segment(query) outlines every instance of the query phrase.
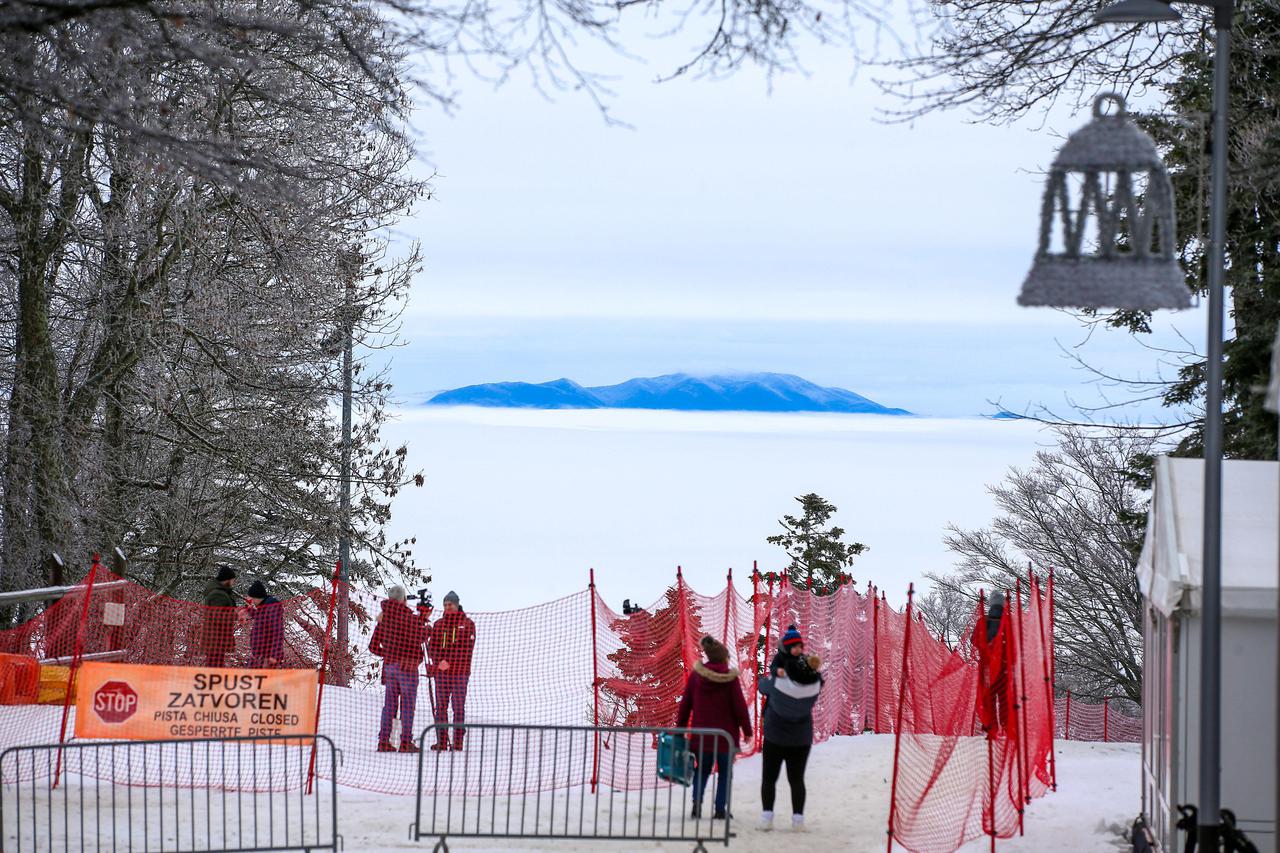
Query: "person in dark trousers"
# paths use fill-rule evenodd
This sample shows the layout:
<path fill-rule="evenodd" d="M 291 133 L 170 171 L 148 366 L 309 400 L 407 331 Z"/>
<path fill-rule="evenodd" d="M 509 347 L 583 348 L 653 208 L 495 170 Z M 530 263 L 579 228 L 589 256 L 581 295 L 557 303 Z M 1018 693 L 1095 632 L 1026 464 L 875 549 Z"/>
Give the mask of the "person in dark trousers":
<path fill-rule="evenodd" d="M 775 657 L 776 667 L 771 665 L 771 673 L 760 682 L 759 690 L 766 700 L 762 723 L 763 742 L 762 755 L 762 815 L 759 827 L 762 831 L 772 831 L 777 780 L 785 764 L 792 804 L 792 830 L 803 831 L 806 793 L 804 775 L 813 740 L 813 708 L 825 683 L 818 669 L 821 663 L 816 656 L 807 657 L 801 662 L 804 650 L 803 637 L 793 624 L 784 634 L 781 643 L 782 658 Z"/>
<path fill-rule="evenodd" d="M 219 566 L 216 577 L 209 581 L 205 589 L 202 603 L 205 608 L 201 642 L 205 658 L 205 665 L 209 667 L 224 667 L 226 655 L 234 650 L 237 602 L 232 588 L 237 575 L 229 566 Z"/>
<path fill-rule="evenodd" d="M 749 740 L 753 733 L 738 670 L 728 667 L 729 651 L 727 647 L 710 636 L 703 636 L 701 646 L 707 660 L 695 664 L 687 680 L 679 708 L 676 728 L 684 727 L 720 729 L 730 733 L 735 750 L 740 742 L 739 735 Z M 714 767 L 719 774 L 715 794 L 713 820 L 726 818 L 728 787 L 724 779 L 734 755 L 727 750 L 728 744 L 718 738 L 703 739 L 696 735 L 692 735 L 696 766 L 693 791 L 693 818 L 701 818 L 705 787 Z"/>
<path fill-rule="evenodd" d="M 450 590 L 443 599 L 444 613 L 432 628 L 429 646 L 431 658 L 430 670 L 435 679 L 436 705 L 434 710 L 437 727 L 437 741 L 431 746 L 433 750 L 463 749 L 465 729 L 457 726 L 465 722 L 465 704 L 476 635 L 475 623 L 462 611 L 458 594 Z M 449 710 L 452 706 L 453 739 L 451 748 L 448 736 Z"/>
<path fill-rule="evenodd" d="M 420 751 L 413 741 L 413 730 L 419 673 L 418 669 L 424 659 L 424 646 L 432 633 L 428 621 L 431 611 L 421 603 L 415 612 L 408 607 L 404 587 L 393 586 L 388 589 L 388 597 L 382 604 L 376 627 L 370 639 L 369 651 L 383 659 L 384 701 L 379 730 L 377 752 L 397 752 L 390 739 L 393 722 L 398 715 L 401 721 L 399 752 L 412 753 Z"/>
<path fill-rule="evenodd" d="M 250 586 L 245 596 L 251 620 L 250 641 L 250 666 L 254 668 L 275 668 L 283 665 L 284 625 L 284 615 L 283 608 L 277 598 L 268 594 L 262 581 L 256 580 Z"/>

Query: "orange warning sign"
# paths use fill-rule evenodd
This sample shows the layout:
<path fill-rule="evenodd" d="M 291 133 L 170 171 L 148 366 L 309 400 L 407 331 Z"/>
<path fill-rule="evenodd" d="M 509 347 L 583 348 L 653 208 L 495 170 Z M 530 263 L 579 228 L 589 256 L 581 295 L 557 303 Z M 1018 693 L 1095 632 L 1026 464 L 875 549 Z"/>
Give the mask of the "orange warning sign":
<path fill-rule="evenodd" d="M 103 662 L 85 662 L 77 675 L 75 736 L 79 738 L 142 739 L 183 739 L 309 735 L 315 733 L 315 712 L 318 678 L 315 670 L 239 669 L 122 664 Z"/>

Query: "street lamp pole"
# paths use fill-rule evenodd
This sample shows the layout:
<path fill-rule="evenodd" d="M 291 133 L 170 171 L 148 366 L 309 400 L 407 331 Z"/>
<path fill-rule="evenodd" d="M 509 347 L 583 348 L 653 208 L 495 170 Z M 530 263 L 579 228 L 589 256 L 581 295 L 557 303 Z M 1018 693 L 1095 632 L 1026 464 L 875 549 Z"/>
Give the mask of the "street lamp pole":
<path fill-rule="evenodd" d="M 1204 484 L 1201 612 L 1202 618 L 1200 681 L 1198 834 L 1199 848 L 1207 853 L 1219 850 L 1221 831 L 1220 817 L 1221 647 L 1222 405 L 1224 326 L 1224 271 L 1228 181 L 1227 140 L 1231 35 L 1236 0 L 1185 0 L 1214 9 L 1215 45 L 1212 104 L 1210 237 L 1207 256 L 1208 310 L 1205 415 L 1203 430 Z M 1098 12 L 1097 23 L 1140 23 L 1178 20 L 1179 14 L 1164 0 L 1122 0 Z"/>
<path fill-rule="evenodd" d="M 340 459 L 340 474 L 338 564 L 339 585 L 337 636 L 338 647 L 344 650 L 339 659 L 337 682 L 345 686 L 349 680 L 346 666 L 348 643 L 350 594 L 349 590 L 351 542 L 351 512 L 352 398 L 353 329 L 355 318 L 354 294 L 361 263 L 360 250 L 353 248 L 343 253 L 340 261 L 341 283 L 344 289 L 342 309 L 343 339 L 342 372 L 342 439 Z"/>
<path fill-rule="evenodd" d="M 1226 0 L 1215 6 L 1215 48 L 1213 90 L 1210 240 L 1208 259 L 1208 316 L 1206 382 L 1206 409 L 1203 444 L 1205 458 L 1201 662 L 1200 777 L 1199 848 L 1205 852 L 1219 850 L 1220 820 L 1221 642 L 1222 413 L 1224 310 L 1225 225 L 1227 205 L 1227 117 L 1229 109 L 1229 73 L 1233 0 Z"/>

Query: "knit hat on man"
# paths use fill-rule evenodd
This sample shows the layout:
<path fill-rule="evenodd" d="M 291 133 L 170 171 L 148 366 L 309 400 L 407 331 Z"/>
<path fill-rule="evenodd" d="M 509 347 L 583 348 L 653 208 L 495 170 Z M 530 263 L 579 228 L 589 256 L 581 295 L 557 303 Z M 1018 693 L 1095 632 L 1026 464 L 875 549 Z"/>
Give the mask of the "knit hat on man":
<path fill-rule="evenodd" d="M 797 644 L 803 644 L 803 638 L 796 625 L 790 624 L 783 635 L 781 643 L 783 649 L 788 649 Z"/>
<path fill-rule="evenodd" d="M 216 577 L 216 581 L 220 583 L 229 580 L 234 580 L 237 576 L 235 572 L 230 566 L 223 565 L 218 568 L 218 571 Z"/>
<path fill-rule="evenodd" d="M 264 599 L 268 596 L 264 585 L 261 580 L 255 580 L 250 586 L 246 594 L 246 598 Z"/>
<path fill-rule="evenodd" d="M 454 591 L 450 590 L 443 598 L 444 603 L 451 602 L 460 607 L 460 600 L 458 594 Z"/>
<path fill-rule="evenodd" d="M 397 585 L 395 585 L 388 588 L 388 598 L 403 602 L 406 600 L 406 593 L 404 587 Z"/>
<path fill-rule="evenodd" d="M 727 647 L 712 637 L 708 635 L 702 638 L 700 643 L 709 663 L 727 663 L 729 658 L 729 651 Z"/>

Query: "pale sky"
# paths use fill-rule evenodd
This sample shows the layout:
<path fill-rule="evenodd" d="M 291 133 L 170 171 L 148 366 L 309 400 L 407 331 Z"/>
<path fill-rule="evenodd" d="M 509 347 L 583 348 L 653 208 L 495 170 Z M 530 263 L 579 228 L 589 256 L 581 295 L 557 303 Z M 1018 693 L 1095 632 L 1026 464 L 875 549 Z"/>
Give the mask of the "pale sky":
<path fill-rule="evenodd" d="M 416 282 L 391 375 L 401 399 L 411 405 L 442 389 L 481 382 L 570 378 L 590 386 L 673 372 L 770 371 L 793 373 L 933 417 L 928 420 L 675 415 L 410 409 L 386 429 L 389 441 L 408 441 L 413 465 L 427 473 L 426 487 L 401 492 L 391 526 L 395 536 L 417 536 L 419 556 L 444 588 L 467 586 L 475 609 L 499 609 L 576 591 L 593 565 L 610 600 L 657 597 L 679 563 L 695 587 L 715 590 L 730 565 L 744 578 L 752 560 L 781 559 L 764 541 L 797 494 L 815 490 L 840 506 L 839 521 L 872 548 L 855 570 L 901 596 L 908 582 L 952 563 L 942 541 L 946 525 L 983 526 L 995 512 L 986 488 L 1053 439 L 1030 425 L 952 419 L 993 412 L 993 399 L 1016 411 L 1042 404 L 1069 416 L 1069 400 L 1098 401 L 1088 376 L 1062 353 L 1089 337 L 1075 320 L 1056 311 L 1020 309 L 1014 302 L 1037 243 L 1042 172 L 1067 133 L 1088 120 L 1069 111 L 1013 128 L 971 125 L 960 114 L 934 115 L 909 126 L 878 123 L 877 108 L 895 106 L 838 50 L 809 55 L 809 73 L 768 81 L 750 70 L 726 80 L 652 82 L 678 63 L 615 63 L 613 111 L 633 128 L 609 127 L 586 99 L 566 92 L 549 101 L 518 78 L 498 90 L 473 82 L 461 86 L 458 114 L 419 113 L 424 173 L 436 172 L 435 193 L 396 236 L 421 240 L 427 266 Z M 1099 367 L 1117 375 L 1153 377 L 1158 357 L 1122 333 L 1098 333 L 1080 352 Z M 1205 334 L 1202 310 L 1158 318 L 1161 342 L 1179 346 L 1174 325 L 1197 347 Z M 1152 404 L 1129 417 L 1159 414 Z"/>
<path fill-rule="evenodd" d="M 609 127 L 586 98 L 563 92 L 549 101 L 519 78 L 498 89 L 462 79 L 458 114 L 418 113 L 425 172 L 436 171 L 436 199 L 423 203 L 398 236 L 422 241 L 426 262 L 406 314 L 407 347 L 396 354 L 393 376 L 402 399 L 413 403 L 440 389 L 478 382 L 570 378 L 589 385 L 669 372 L 786 371 L 926 414 L 962 416 L 991 411 L 995 398 L 1016 411 L 1040 402 L 1065 411 L 1067 398 L 1095 400 L 1086 375 L 1061 354 L 1087 337 L 1076 321 L 1055 311 L 1017 308 L 1015 298 L 1036 246 L 1042 171 L 1066 134 L 1087 120 L 1069 109 L 1013 127 L 979 126 L 959 114 L 933 115 L 910 126 L 878 122 L 876 110 L 898 106 L 873 85 L 874 68 L 857 72 L 842 52 L 828 48 L 807 56 L 809 74 L 768 80 L 751 69 L 725 80 L 653 81 L 677 62 L 615 62 L 613 113 L 633 128 Z M 1096 335 L 1083 354 L 1109 372 L 1151 377 L 1157 357 L 1119 333 Z M 1197 345 L 1203 338 L 1203 314 L 1196 310 L 1161 320 L 1161 341 L 1178 345 L 1171 323 Z"/>

